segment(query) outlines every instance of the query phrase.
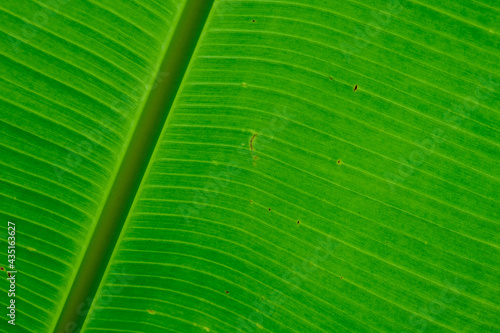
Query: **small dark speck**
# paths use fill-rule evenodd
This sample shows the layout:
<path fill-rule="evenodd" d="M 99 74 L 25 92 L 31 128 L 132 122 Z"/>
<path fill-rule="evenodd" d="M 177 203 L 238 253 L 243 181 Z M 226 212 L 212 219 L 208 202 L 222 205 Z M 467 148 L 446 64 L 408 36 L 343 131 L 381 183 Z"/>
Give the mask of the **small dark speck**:
<path fill-rule="evenodd" d="M 337 159 L 337 164 L 340 165 L 342 163 L 340 159 L 338 161 Z"/>
<path fill-rule="evenodd" d="M 300 220 L 299 221 L 298 219 L 297 224 L 300 224 Z"/>
<path fill-rule="evenodd" d="M 268 211 L 271 211 L 271 208 L 268 208 Z"/>
<path fill-rule="evenodd" d="M 358 87 L 356 84 L 354 87 L 354 91 L 355 91 L 359 88 Z"/>
<path fill-rule="evenodd" d="M 255 23 L 255 20 L 253 20 L 251 21 Z"/>
<path fill-rule="evenodd" d="M 0 267 L 0 270 L 3 271 L 5 270 L 4 267 Z"/>
<path fill-rule="evenodd" d="M 8 273 L 8 277 L 11 277 L 11 273 L 9 271 Z"/>
<path fill-rule="evenodd" d="M 226 294 L 230 293 L 228 292 L 230 291 L 225 291 Z"/>
<path fill-rule="evenodd" d="M 343 279 L 342 275 L 340 278 Z"/>
<path fill-rule="evenodd" d="M 331 76 L 328 78 L 331 80 L 333 80 L 333 77 Z"/>

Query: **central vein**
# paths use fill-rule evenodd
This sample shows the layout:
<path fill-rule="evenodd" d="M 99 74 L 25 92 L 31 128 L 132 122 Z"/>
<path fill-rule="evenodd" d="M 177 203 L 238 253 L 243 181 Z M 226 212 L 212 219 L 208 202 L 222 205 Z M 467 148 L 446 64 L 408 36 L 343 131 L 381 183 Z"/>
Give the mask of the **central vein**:
<path fill-rule="evenodd" d="M 75 332 L 83 325 L 86 315 L 86 311 L 89 307 L 105 271 L 114 248 L 140 184 L 170 110 L 212 6 L 215 0 L 188 0 L 179 19 L 159 72 L 157 74 L 148 99 L 134 132 L 98 221 L 97 225 L 70 291 L 54 331 L 58 333 Z"/>

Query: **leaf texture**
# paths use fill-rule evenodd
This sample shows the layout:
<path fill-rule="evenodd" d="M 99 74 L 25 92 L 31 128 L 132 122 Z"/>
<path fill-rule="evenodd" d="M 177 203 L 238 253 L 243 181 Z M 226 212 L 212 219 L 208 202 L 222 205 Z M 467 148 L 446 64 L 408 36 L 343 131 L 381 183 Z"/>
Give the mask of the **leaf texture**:
<path fill-rule="evenodd" d="M 499 4 L 482 0 L 303 0 L 215 0 L 206 22 L 201 35 L 94 300 L 81 305 L 79 316 L 86 316 L 83 332 L 500 332 L 499 170 L 500 91 Z M 166 53 L 188 1 L 56 0 L 46 1 L 4 0 L 0 5 L 1 192 L 0 211 L 2 248 L 7 248 L 7 221 L 16 222 L 17 324 L 14 328 L 2 318 L 0 332 L 53 332 L 79 268 L 113 184 Z M 70 324 L 64 332 L 77 332 Z M 0 263 L 7 268 L 6 254 Z"/>

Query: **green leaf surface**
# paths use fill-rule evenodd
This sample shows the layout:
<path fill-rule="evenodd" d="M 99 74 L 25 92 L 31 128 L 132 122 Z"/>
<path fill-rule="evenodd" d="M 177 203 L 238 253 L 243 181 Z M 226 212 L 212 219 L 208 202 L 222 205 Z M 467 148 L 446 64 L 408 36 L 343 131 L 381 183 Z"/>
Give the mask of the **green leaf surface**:
<path fill-rule="evenodd" d="M 184 1 L 130 3 L 110 1 L 93 2 L 76 0 L 48 2 L 26 1 L 3 1 L 0 7 L 0 59 L 1 75 L 0 80 L 1 126 L 1 195 L 2 243 L 6 253 L 2 257 L 2 266 L 7 266 L 7 221 L 15 221 L 17 229 L 17 307 L 18 325 L 14 328 L 20 332 L 48 332 L 53 330 L 81 262 L 131 136 L 148 92 L 147 88 L 156 78 L 161 61 Z M 7 324 L 8 316 L 2 315 L 2 330 L 13 329 Z M 2 298 L 2 304 L 9 305 L 6 292 Z"/>
<path fill-rule="evenodd" d="M 500 6 L 495 2 L 468 0 L 347 0 L 269 1 L 265 0 L 165 1 L 4 0 L 0 5 L 0 97 L 1 119 L 0 218 L 3 274 L 8 275 L 8 220 L 16 223 L 16 326 L 3 314 L 0 332 L 79 332 L 124 332 L 500 332 L 499 142 L 500 120 Z M 9 306 L 8 281 L 0 303 Z"/>

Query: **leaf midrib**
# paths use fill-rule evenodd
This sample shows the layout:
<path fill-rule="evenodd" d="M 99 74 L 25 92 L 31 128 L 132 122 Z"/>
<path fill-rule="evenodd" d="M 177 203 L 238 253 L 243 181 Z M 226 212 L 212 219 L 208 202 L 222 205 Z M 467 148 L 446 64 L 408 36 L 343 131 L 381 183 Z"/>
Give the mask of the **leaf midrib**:
<path fill-rule="evenodd" d="M 166 42 L 167 47 L 163 59 L 158 63 L 156 75 L 152 75 L 149 86 L 154 88 L 149 91 L 149 95 L 143 106 L 136 126 L 129 131 L 128 142 L 121 161 L 116 167 L 115 178 L 110 184 L 107 197 L 102 206 L 94 231 L 90 233 L 84 245 L 86 251 L 80 261 L 79 267 L 66 298 L 64 308 L 61 303 L 59 318 L 54 323 L 54 332 L 66 332 L 70 326 L 72 332 L 82 327 L 86 317 L 88 307 L 95 294 L 109 262 L 112 253 L 146 170 L 182 81 L 184 77 L 194 51 L 213 4 L 214 0 L 187 0 L 174 21 L 175 27 Z"/>

